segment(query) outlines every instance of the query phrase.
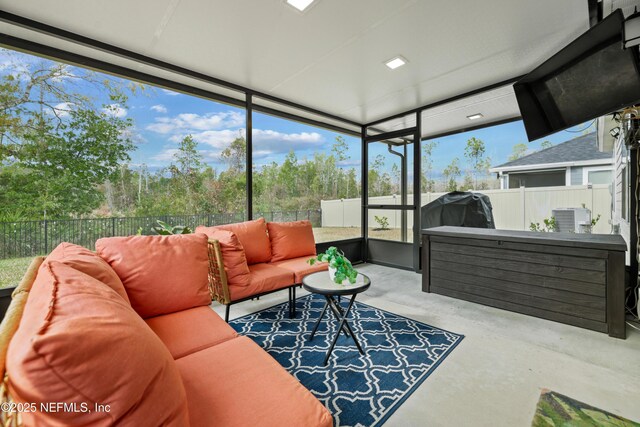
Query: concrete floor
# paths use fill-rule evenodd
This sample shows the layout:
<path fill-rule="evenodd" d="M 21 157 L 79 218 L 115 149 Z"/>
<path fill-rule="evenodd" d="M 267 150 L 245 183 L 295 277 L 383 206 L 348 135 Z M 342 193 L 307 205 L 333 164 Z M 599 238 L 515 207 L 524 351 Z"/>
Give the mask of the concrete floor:
<path fill-rule="evenodd" d="M 627 340 L 611 338 L 604 334 L 450 298 L 421 292 L 421 276 L 416 273 L 369 264 L 356 267 L 372 279 L 372 288 L 358 297 L 358 301 L 466 336 L 461 343 L 434 372 L 389 419 L 384 426 L 530 426 L 541 389 L 550 389 L 609 412 L 640 422 L 640 332 L 627 327 Z M 238 317 L 287 300 L 287 292 L 280 292 L 257 300 L 245 302 L 231 307 L 231 317 Z M 213 308 L 223 316 L 224 308 L 218 305 Z"/>

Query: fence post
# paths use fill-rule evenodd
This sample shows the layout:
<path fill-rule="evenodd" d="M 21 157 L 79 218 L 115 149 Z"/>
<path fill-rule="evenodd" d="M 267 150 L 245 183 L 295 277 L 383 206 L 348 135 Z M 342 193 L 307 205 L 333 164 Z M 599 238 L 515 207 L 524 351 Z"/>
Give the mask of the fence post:
<path fill-rule="evenodd" d="M 115 217 L 112 217 L 111 219 L 112 225 L 111 223 L 112 233 L 112 237 L 115 237 L 116 233 L 115 235 Z"/>
<path fill-rule="evenodd" d="M 47 254 L 48 254 L 48 222 L 45 218 L 44 223 L 44 253 Z"/>
<path fill-rule="evenodd" d="M 522 213 L 522 230 L 527 230 L 526 221 L 526 189 L 523 185 L 520 188 L 520 202 Z"/>

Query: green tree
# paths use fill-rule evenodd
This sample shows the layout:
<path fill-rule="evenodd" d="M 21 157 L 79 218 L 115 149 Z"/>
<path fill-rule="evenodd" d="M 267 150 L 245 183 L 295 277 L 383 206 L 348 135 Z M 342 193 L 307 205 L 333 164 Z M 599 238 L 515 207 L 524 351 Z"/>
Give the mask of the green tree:
<path fill-rule="evenodd" d="M 460 189 L 464 191 L 466 190 L 470 190 L 475 189 L 473 178 L 471 174 L 471 173 L 468 172 L 464 174 L 463 181 Z"/>
<path fill-rule="evenodd" d="M 331 155 L 335 160 L 336 167 L 338 166 L 343 162 L 347 161 L 350 157 L 348 154 L 348 145 L 344 137 L 337 135 L 331 150 Z M 343 170 L 339 167 L 337 167 L 334 182 L 334 193 L 337 199 L 341 197 L 341 189 L 347 185 L 345 174 Z"/>
<path fill-rule="evenodd" d="M 133 128 L 131 120 L 125 118 L 127 98 L 122 88 L 107 80 L 101 80 L 91 71 L 73 71 L 66 65 L 44 60 L 13 67 L 9 65 L 10 72 L 0 77 L 0 212 L 21 211 L 26 219 L 76 216 L 87 214 L 98 208 L 105 198 L 100 186 L 106 181 L 115 177 L 121 163 L 129 161 L 129 152 L 134 149 L 131 137 Z M 78 91 L 79 81 L 92 86 L 109 101 L 101 104 Z"/>
<path fill-rule="evenodd" d="M 198 150 L 198 144 L 191 135 L 187 135 L 180 142 L 177 151 L 173 154 L 174 162 L 168 168 L 174 181 L 170 192 L 171 202 L 178 213 L 185 214 L 192 214 L 201 213 L 201 205 L 200 200 L 202 196 L 203 172 L 204 167 L 202 154 Z"/>
<path fill-rule="evenodd" d="M 228 169 L 237 172 L 244 172 L 246 163 L 246 139 L 241 135 L 240 135 L 232 141 L 230 145 L 223 150 L 220 155 L 221 160 L 227 165 Z"/>
<path fill-rule="evenodd" d="M 452 161 L 443 171 L 443 174 L 445 191 L 450 192 L 458 190 L 457 178 L 459 178 L 461 174 L 459 163 L 459 158 L 455 157 Z"/>
<path fill-rule="evenodd" d="M 391 171 L 391 175 L 393 179 L 392 186 L 393 184 L 393 188 L 392 190 L 394 194 L 399 194 L 401 191 L 401 184 L 402 176 L 401 169 L 398 165 L 397 163 L 393 163 L 392 166 Z"/>
<path fill-rule="evenodd" d="M 359 185 L 357 178 L 357 174 L 356 169 L 352 168 L 348 170 L 346 180 L 347 184 L 346 187 L 346 191 L 345 198 L 352 198 L 360 196 Z"/>
<path fill-rule="evenodd" d="M 464 152 L 465 156 L 471 164 L 471 166 L 473 177 L 473 189 L 478 189 L 478 175 L 486 175 L 491 163 L 490 158 L 485 158 L 485 145 L 483 141 L 472 137 L 467 142 Z"/>
<path fill-rule="evenodd" d="M 393 191 L 392 179 L 388 172 L 384 171 L 385 163 L 384 155 L 379 154 L 373 159 L 368 172 L 369 197 L 373 197 L 386 195 L 390 195 Z"/>
<path fill-rule="evenodd" d="M 546 140 L 542 142 L 540 148 L 541 146 L 541 150 L 547 149 L 552 147 L 554 144 L 551 142 L 547 140 Z"/>
<path fill-rule="evenodd" d="M 428 142 L 424 142 L 422 146 L 423 150 L 422 163 L 422 167 L 421 186 L 424 191 L 431 192 L 435 191 L 435 181 L 432 176 L 433 174 L 433 162 L 432 158 L 434 150 L 438 145 L 438 141 L 432 141 Z"/>
<path fill-rule="evenodd" d="M 342 162 L 347 160 L 350 158 L 347 153 L 348 145 L 344 137 L 340 136 L 336 136 L 335 141 L 333 145 L 331 150 L 332 154 L 338 162 Z"/>
<path fill-rule="evenodd" d="M 221 172 L 216 179 L 215 172 L 209 168 L 205 182 L 205 186 L 207 194 L 207 200 L 210 205 L 207 209 L 210 212 L 240 212 L 245 210 L 246 184 L 246 139 L 240 134 L 232 143 L 221 152 L 221 160 L 227 165 L 227 169 Z M 255 188 L 255 178 L 254 180 L 254 190 Z"/>
<path fill-rule="evenodd" d="M 191 135 L 187 135 L 180 141 L 178 150 L 174 155 L 174 159 L 178 166 L 172 166 L 172 168 L 177 168 L 177 172 L 184 177 L 192 177 L 202 170 L 203 166 L 202 158 L 203 159 L 202 154 L 197 150 L 198 144 Z"/>
<path fill-rule="evenodd" d="M 519 144 L 515 144 L 512 148 L 512 153 L 509 157 L 508 160 L 510 161 L 514 161 L 520 158 L 525 156 L 528 149 L 528 146 L 524 143 L 517 143 Z"/>

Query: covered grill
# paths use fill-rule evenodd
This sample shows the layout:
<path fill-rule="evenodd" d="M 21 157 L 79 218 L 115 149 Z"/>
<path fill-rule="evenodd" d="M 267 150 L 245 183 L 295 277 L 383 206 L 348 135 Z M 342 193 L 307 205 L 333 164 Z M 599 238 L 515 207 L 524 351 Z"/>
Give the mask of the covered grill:
<path fill-rule="evenodd" d="M 452 192 L 444 195 L 426 205 L 421 208 L 421 224 L 422 228 L 430 228 L 438 226 L 453 226 L 486 228 L 495 228 L 495 224 L 492 213 L 492 205 L 488 196 L 480 193 L 466 192 Z"/>

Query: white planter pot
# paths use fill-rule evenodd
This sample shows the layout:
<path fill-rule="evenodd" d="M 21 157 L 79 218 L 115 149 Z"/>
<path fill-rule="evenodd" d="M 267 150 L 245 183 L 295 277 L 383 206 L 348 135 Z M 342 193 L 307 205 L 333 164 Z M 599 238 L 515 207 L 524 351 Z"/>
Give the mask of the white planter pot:
<path fill-rule="evenodd" d="M 336 271 L 337 271 L 336 268 L 329 267 L 328 270 L 329 275 L 330 279 L 332 282 L 337 284 L 334 279 L 335 279 Z M 346 285 L 350 283 L 348 279 L 344 279 L 341 284 Z"/>
<path fill-rule="evenodd" d="M 334 278 L 335 280 L 336 270 L 337 272 L 336 268 L 330 267 L 328 269 L 329 276 L 331 280 L 331 281 L 335 283 Z"/>

